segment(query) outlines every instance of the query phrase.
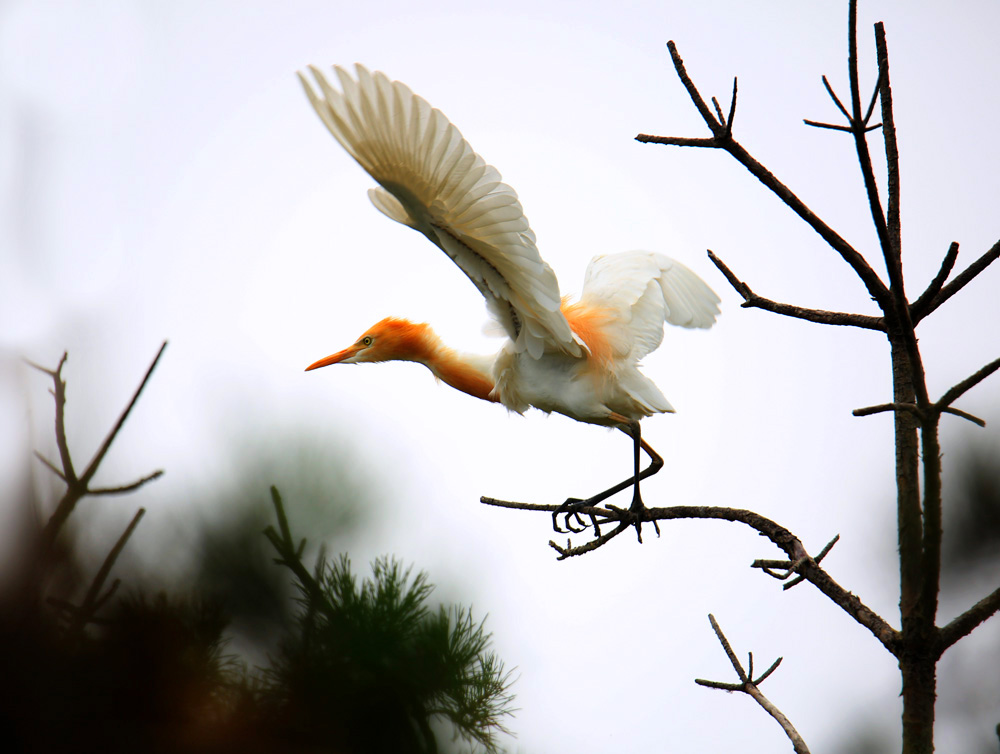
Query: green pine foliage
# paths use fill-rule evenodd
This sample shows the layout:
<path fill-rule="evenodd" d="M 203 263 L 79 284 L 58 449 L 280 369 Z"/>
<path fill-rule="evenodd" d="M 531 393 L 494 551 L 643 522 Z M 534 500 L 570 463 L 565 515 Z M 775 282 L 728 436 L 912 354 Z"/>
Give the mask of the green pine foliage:
<path fill-rule="evenodd" d="M 497 752 L 497 733 L 504 730 L 503 718 L 511 713 L 510 675 L 490 648 L 490 636 L 467 609 L 459 607 L 431 609 L 427 604 L 433 588 L 423 573 L 414 574 L 393 558 L 379 558 L 372 565 L 372 576 L 359 584 L 346 554 L 331 562 L 321 555 L 312 574 L 300 562 L 304 541 L 294 546 L 277 490 L 272 489 L 281 535 L 271 527 L 265 532 L 280 555 L 280 562 L 292 570 L 301 596 L 297 629 L 283 645 L 269 674 L 271 696 L 278 706 L 274 713 L 291 739 L 307 747 L 338 740 L 345 751 L 388 752 L 438 752 L 438 735 L 444 733 L 478 745 L 488 752 Z"/>

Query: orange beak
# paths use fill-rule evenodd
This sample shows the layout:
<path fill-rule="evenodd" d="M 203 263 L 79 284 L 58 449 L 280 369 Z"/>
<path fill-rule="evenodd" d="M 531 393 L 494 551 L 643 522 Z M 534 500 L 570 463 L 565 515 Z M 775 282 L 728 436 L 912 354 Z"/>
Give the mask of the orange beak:
<path fill-rule="evenodd" d="M 306 367 L 305 371 L 309 371 L 330 365 L 344 362 L 351 363 L 352 358 L 363 348 L 355 344 L 339 352 L 326 357 L 319 360 Z"/>

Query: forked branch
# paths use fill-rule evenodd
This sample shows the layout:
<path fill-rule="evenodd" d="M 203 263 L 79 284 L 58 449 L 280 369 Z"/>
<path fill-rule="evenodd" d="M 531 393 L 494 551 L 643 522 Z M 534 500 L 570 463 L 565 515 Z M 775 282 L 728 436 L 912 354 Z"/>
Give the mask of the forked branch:
<path fill-rule="evenodd" d="M 854 269 L 865 285 L 870 294 L 884 311 L 889 304 L 888 289 L 860 253 L 824 222 L 800 199 L 736 141 L 727 127 L 714 115 L 688 74 L 674 42 L 670 40 L 668 47 L 676 73 L 712 134 L 709 138 L 665 137 L 641 134 L 635 137 L 639 142 L 683 146 L 723 149 L 731 155 L 818 233 Z M 733 109 L 730 124 L 735 114 Z"/>
<path fill-rule="evenodd" d="M 43 552 L 49 551 L 59 532 L 79 501 L 87 495 L 111 495 L 131 492 L 162 475 L 162 470 L 158 470 L 131 483 L 109 488 L 90 488 L 89 485 L 113 442 L 130 414 L 159 361 L 167 345 L 164 341 L 128 404 L 81 475 L 76 475 L 67 441 L 65 421 L 66 384 L 60 373 L 67 360 L 67 353 L 63 355 L 54 371 L 28 361 L 29 365 L 51 377 L 54 384 L 52 392 L 55 402 L 55 428 L 56 440 L 60 455 L 61 469 L 38 453 L 36 455 L 48 469 L 66 483 L 66 489 L 55 510 L 41 532 L 41 543 Z"/>
<path fill-rule="evenodd" d="M 695 683 L 705 687 L 744 693 L 752 698 L 777 721 L 793 745 L 796 754 L 809 754 L 809 750 L 801 736 L 785 715 L 759 691 L 759 685 L 777 669 L 783 658 L 779 657 L 759 678 L 753 679 L 753 655 L 749 654 L 748 671 L 744 669 L 713 615 L 709 614 L 709 620 L 717 637 L 739 678 L 740 683 L 729 683 L 699 679 L 695 679 Z"/>
<path fill-rule="evenodd" d="M 931 297 L 923 295 L 912 305 L 913 317 L 913 322 L 917 323 L 935 310 L 963 288 L 991 264 L 1000 257 L 1000 239 L 995 244 L 948 284 L 944 286 Z"/>
<path fill-rule="evenodd" d="M 787 529 L 761 515 L 750 510 L 711 506 L 673 506 L 646 509 L 642 519 L 649 522 L 679 519 L 711 519 L 742 523 L 766 537 L 786 553 L 789 562 L 794 565 L 797 572 L 868 630 L 894 655 L 899 651 L 899 632 L 864 604 L 857 596 L 841 587 L 808 553 L 799 539 Z M 615 529 L 582 545 L 562 547 L 550 541 L 549 545 L 558 552 L 560 560 L 589 553 L 605 545 L 634 523 L 634 514 L 627 510 L 599 507 L 585 507 L 578 510 L 581 515 L 594 516 L 599 525 L 616 524 Z M 481 503 L 499 507 L 542 512 L 550 514 L 562 508 L 558 505 L 537 504 L 500 500 L 482 496 Z"/>

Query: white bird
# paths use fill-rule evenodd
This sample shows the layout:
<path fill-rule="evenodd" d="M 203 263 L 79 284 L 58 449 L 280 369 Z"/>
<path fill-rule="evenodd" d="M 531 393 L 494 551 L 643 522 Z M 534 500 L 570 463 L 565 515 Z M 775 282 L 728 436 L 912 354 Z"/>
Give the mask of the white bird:
<path fill-rule="evenodd" d="M 402 83 L 356 65 L 356 79 L 340 66 L 335 68 L 342 92 L 332 87 L 320 71 L 310 65 L 319 93 L 298 73 L 311 104 L 334 137 L 380 186 L 368 190 L 372 202 L 385 215 L 422 233 L 452 259 L 485 297 L 488 310 L 509 338 L 494 356 L 463 354 L 447 348 L 427 325 L 391 317 L 374 324 L 351 346 L 308 366 L 306 371 L 329 365 L 397 360 L 421 362 L 440 380 L 479 399 L 496 402 L 519 414 L 532 407 L 587 423 L 621 429 L 634 440 L 634 474 L 622 483 L 582 501 L 572 497 L 565 505 L 591 506 L 630 486 L 633 490 L 632 509 L 638 531 L 644 510 L 638 483 L 661 468 L 662 458 L 640 437 L 639 419 L 675 410 L 652 381 L 639 371 L 639 360 L 661 345 L 664 322 L 688 328 L 710 328 L 718 315 L 719 297 L 689 268 L 661 254 L 639 251 L 596 256 L 587 267 L 582 294 L 575 304 L 561 297 L 554 271 L 543 261 L 515 191 L 476 153 L 448 119 Z M 640 447 L 648 454 L 652 464 L 640 473 Z"/>

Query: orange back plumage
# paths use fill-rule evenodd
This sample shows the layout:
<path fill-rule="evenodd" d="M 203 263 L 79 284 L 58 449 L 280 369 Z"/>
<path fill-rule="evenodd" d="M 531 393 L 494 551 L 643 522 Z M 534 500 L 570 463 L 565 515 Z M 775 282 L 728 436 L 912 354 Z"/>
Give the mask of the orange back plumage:
<path fill-rule="evenodd" d="M 614 316 L 611 310 L 606 308 L 590 306 L 581 302 L 570 303 L 568 298 L 563 298 L 561 309 L 573 332 L 582 340 L 589 350 L 589 358 L 604 368 L 610 368 L 614 360 L 614 350 L 607 329 Z"/>

